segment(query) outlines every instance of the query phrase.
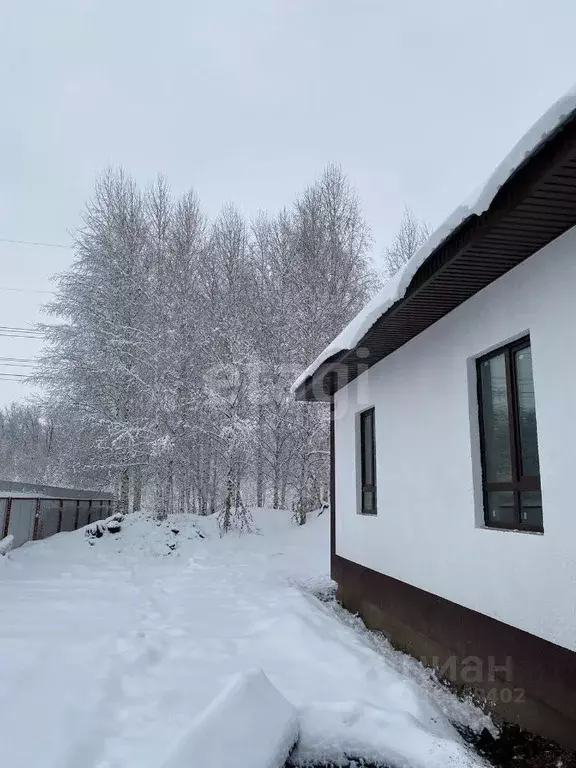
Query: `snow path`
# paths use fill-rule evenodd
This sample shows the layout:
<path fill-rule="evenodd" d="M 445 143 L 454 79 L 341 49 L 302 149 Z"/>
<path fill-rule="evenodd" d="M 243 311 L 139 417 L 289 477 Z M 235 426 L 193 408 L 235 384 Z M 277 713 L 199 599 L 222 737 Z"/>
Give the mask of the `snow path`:
<path fill-rule="evenodd" d="M 172 533 L 168 524 L 157 525 L 141 516 L 129 518 L 119 536 L 106 535 L 91 547 L 79 531 L 22 547 L 0 561 L 0 740 L 3 764 L 15 768 L 159 768 L 194 719 L 237 673 L 259 667 L 299 712 L 302 736 L 297 758 L 341 758 L 345 753 L 383 759 L 391 765 L 414 768 L 482 765 L 465 749 L 444 713 L 478 727 L 484 721 L 473 709 L 446 695 L 440 700 L 373 650 L 363 637 L 337 620 L 333 611 L 300 588 L 304 580 L 320 579 L 327 566 L 327 519 L 315 519 L 302 530 L 291 525 L 284 513 L 266 512 L 257 518 L 264 535 L 217 537 L 212 519 L 201 520 L 207 538 L 198 538 L 191 518 L 178 520 L 179 534 Z"/>

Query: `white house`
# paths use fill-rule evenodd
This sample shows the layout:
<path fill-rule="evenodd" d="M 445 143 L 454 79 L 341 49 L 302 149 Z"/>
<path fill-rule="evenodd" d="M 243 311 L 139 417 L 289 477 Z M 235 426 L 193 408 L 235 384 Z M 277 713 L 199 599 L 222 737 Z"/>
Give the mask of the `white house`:
<path fill-rule="evenodd" d="M 332 573 L 344 604 L 387 633 L 393 643 L 441 669 L 449 677 L 484 692 L 504 717 L 576 749 L 576 92 L 571 92 L 552 107 L 513 149 L 474 200 L 460 207 L 398 274 L 293 384 L 297 399 L 331 402 Z"/>

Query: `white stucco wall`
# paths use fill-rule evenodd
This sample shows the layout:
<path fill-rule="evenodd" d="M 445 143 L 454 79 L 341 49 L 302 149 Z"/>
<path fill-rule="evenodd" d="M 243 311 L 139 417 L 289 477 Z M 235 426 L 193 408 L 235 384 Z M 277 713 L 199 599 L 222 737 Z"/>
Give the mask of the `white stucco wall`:
<path fill-rule="evenodd" d="M 339 555 L 576 651 L 576 227 L 497 281 L 338 392 L 335 398 L 336 550 Z M 528 331 L 531 337 L 543 502 L 544 535 L 501 531 L 483 528 L 476 400 L 474 358 Z M 375 406 L 378 512 L 376 517 L 358 515 L 355 414 L 371 405 Z"/>

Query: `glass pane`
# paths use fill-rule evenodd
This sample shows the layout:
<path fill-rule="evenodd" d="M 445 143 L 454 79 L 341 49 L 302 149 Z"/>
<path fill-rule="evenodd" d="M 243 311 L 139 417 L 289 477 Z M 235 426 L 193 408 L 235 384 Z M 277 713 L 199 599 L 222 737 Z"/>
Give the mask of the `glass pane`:
<path fill-rule="evenodd" d="M 529 525 L 543 530 L 543 519 L 541 493 L 540 491 L 520 492 L 520 517 L 523 524 Z"/>
<path fill-rule="evenodd" d="M 362 485 L 374 485 L 373 470 L 373 458 L 372 454 L 373 448 L 373 410 L 362 415 L 362 429 L 363 451 Z"/>
<path fill-rule="evenodd" d="M 539 464 L 534 390 L 532 368 L 531 348 L 528 347 L 515 352 L 516 379 L 519 429 L 521 450 L 522 474 L 529 476 L 539 476 Z"/>
<path fill-rule="evenodd" d="M 481 362 L 480 367 L 481 395 L 482 399 L 481 406 L 483 424 L 486 478 L 488 482 L 500 482 L 511 481 L 512 477 L 509 432 L 509 419 L 506 378 L 505 355 L 501 354 Z"/>
<path fill-rule="evenodd" d="M 516 523 L 516 518 L 514 508 L 514 495 L 512 491 L 497 491 L 488 493 L 488 523 L 492 525 L 505 524 L 509 525 Z"/>
<path fill-rule="evenodd" d="M 363 490 L 363 512 L 368 513 L 373 513 L 376 511 L 375 504 L 375 492 L 372 490 Z"/>

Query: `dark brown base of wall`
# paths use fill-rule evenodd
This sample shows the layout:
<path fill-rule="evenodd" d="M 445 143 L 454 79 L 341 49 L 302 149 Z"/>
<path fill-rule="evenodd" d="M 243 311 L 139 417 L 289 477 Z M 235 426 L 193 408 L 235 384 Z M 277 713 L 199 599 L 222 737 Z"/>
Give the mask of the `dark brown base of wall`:
<path fill-rule="evenodd" d="M 352 562 L 337 555 L 332 555 L 332 577 L 338 584 L 338 597 L 349 610 L 359 613 L 369 627 L 383 631 L 394 645 L 437 669 L 453 683 L 462 684 L 488 699 L 502 718 L 555 741 L 566 749 L 576 749 L 576 653 L 469 609 Z"/>

